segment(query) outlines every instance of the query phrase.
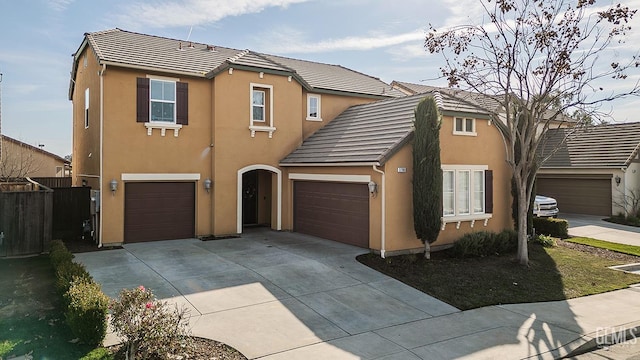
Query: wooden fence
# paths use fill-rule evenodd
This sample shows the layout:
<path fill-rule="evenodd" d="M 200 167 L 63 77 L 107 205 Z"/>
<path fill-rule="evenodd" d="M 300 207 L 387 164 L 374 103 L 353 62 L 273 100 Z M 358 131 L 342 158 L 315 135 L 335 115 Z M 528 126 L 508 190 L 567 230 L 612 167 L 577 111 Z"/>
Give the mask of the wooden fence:
<path fill-rule="evenodd" d="M 49 250 L 49 245 L 52 238 L 52 230 L 53 192 L 49 189 L 39 191 L 26 191 L 0 192 L 0 257 L 29 255 L 42 253 Z"/>
<path fill-rule="evenodd" d="M 50 188 L 66 188 L 72 186 L 72 177 L 35 177 L 31 180 L 38 182 L 38 183 Z"/>

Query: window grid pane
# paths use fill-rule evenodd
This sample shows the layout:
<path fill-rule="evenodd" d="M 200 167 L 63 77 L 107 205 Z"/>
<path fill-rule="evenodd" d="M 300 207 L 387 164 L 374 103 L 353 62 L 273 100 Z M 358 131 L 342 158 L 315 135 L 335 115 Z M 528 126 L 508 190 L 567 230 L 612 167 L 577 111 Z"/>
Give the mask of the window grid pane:
<path fill-rule="evenodd" d="M 150 121 L 167 122 L 175 122 L 175 115 L 176 83 L 171 81 L 156 80 L 150 79 L 150 105 L 151 109 L 150 114 Z"/>
<path fill-rule="evenodd" d="M 464 131 L 463 128 L 463 119 L 461 118 L 455 118 L 455 131 L 460 132 Z"/>
<path fill-rule="evenodd" d="M 454 171 L 443 171 L 443 216 L 450 216 L 455 215 L 455 192 Z"/>
<path fill-rule="evenodd" d="M 316 97 L 310 97 L 309 100 L 309 107 L 308 112 L 309 110 L 308 117 L 314 118 L 317 118 L 318 116 L 318 98 Z"/>
<path fill-rule="evenodd" d="M 468 132 L 474 132 L 473 125 L 473 119 L 465 119 L 465 131 Z"/>
<path fill-rule="evenodd" d="M 475 214 L 484 213 L 485 211 L 485 198 L 484 194 L 485 190 L 484 177 L 484 171 L 474 171 L 474 175 L 473 179 L 474 183 L 474 197 L 473 210 Z"/>
<path fill-rule="evenodd" d="M 458 171 L 457 176 L 457 211 L 458 215 L 466 215 L 470 214 L 470 171 Z"/>

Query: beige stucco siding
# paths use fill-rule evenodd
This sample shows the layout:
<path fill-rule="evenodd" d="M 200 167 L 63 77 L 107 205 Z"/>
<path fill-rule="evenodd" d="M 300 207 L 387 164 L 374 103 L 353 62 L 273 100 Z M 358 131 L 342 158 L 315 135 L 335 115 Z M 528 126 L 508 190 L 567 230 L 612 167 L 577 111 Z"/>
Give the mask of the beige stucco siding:
<path fill-rule="evenodd" d="M 212 178 L 211 165 L 211 116 L 210 107 L 201 104 L 209 104 L 211 97 L 211 86 L 209 80 L 183 77 L 174 79 L 189 84 L 189 104 L 188 125 L 184 125 L 176 137 L 173 130 L 168 129 L 163 137 L 159 129 L 153 129 L 150 136 L 144 123 L 136 123 L 136 77 L 154 76 L 147 73 L 121 69 L 113 67 L 106 70 L 104 77 L 104 102 L 103 187 L 102 207 L 103 215 L 103 224 L 102 243 L 122 243 L 124 238 L 124 217 L 125 183 L 122 179 L 124 174 L 198 174 L 200 179 L 196 181 L 196 234 L 211 234 L 210 200 L 212 195 L 205 190 L 203 183 L 205 179 Z M 109 193 L 109 183 L 112 179 L 118 181 L 118 190 L 114 193 Z"/>
<path fill-rule="evenodd" d="M 82 185 L 82 180 L 86 180 L 88 185 L 94 189 L 100 189 L 99 178 L 100 170 L 100 78 L 97 74 L 101 70 L 94 52 L 90 47 L 86 47 L 79 59 L 75 82 L 74 91 L 72 95 L 73 109 L 73 153 L 72 161 L 73 173 L 73 185 L 78 186 Z M 89 127 L 85 129 L 85 90 L 89 88 Z M 87 66 L 84 66 L 85 58 Z"/>

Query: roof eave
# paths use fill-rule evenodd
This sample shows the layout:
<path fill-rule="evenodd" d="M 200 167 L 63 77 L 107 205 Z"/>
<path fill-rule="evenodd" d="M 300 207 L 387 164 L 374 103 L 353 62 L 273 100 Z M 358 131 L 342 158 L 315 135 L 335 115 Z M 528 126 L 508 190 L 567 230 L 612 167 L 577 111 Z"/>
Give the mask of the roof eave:
<path fill-rule="evenodd" d="M 367 162 L 324 162 L 320 163 L 316 162 L 304 163 L 286 163 L 280 162 L 278 166 L 287 167 L 338 167 L 361 166 L 381 166 L 381 163 L 378 161 L 371 161 Z"/>

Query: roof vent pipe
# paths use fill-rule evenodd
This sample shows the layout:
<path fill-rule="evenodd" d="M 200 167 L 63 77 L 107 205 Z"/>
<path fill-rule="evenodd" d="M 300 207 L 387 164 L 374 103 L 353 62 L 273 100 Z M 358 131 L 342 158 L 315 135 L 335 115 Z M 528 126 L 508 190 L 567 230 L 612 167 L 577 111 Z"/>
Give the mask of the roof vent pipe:
<path fill-rule="evenodd" d="M 177 50 L 179 51 L 183 51 L 184 50 L 182 46 L 182 42 L 179 42 L 179 46 Z"/>

